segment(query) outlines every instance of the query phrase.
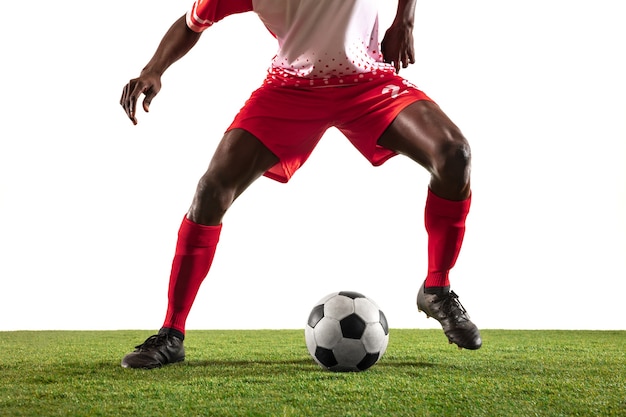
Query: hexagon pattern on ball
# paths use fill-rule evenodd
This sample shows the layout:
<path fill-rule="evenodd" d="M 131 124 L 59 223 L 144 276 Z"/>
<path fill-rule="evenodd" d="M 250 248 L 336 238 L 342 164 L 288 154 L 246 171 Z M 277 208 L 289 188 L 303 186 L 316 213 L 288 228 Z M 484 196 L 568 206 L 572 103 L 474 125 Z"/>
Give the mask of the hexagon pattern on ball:
<path fill-rule="evenodd" d="M 305 341 L 309 352 L 318 365 L 325 369 L 336 372 L 363 371 L 377 363 L 386 351 L 389 337 L 389 328 L 385 315 L 374 301 L 360 293 L 351 291 L 341 291 L 324 296 L 312 309 L 305 328 Z"/>

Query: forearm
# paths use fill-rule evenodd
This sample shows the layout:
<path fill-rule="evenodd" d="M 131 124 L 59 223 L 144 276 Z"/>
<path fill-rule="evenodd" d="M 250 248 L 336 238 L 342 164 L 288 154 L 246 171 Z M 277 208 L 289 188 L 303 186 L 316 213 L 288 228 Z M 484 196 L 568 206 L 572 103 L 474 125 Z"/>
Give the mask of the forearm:
<path fill-rule="evenodd" d="M 195 45 L 202 33 L 195 32 L 188 28 L 185 20 L 185 16 L 181 16 L 170 28 L 161 41 L 155 53 L 152 58 L 141 73 L 149 72 L 161 75 L 165 72 L 168 67 L 181 58 Z"/>
<path fill-rule="evenodd" d="M 407 25 L 412 28 L 414 23 L 415 10 L 416 6 L 416 0 L 398 0 L 397 12 L 394 20 L 393 25 L 399 25 L 397 24 Z"/>

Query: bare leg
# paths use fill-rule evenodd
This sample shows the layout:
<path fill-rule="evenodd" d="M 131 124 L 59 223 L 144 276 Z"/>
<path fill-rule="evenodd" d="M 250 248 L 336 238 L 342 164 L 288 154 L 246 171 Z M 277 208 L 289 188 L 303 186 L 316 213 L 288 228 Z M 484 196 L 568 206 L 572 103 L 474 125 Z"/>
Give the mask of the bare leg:
<path fill-rule="evenodd" d="M 425 209 L 425 223 L 428 234 L 428 272 L 425 280 L 418 293 L 417 301 L 418 309 L 439 321 L 450 342 L 467 349 L 477 349 L 481 347 L 482 341 L 479 331 L 469 318 L 454 292 L 450 292 L 448 274 L 455 263 L 461 248 L 465 230 L 465 221 L 470 205 L 470 147 L 460 131 L 441 110 L 436 104 L 428 101 L 419 101 L 405 108 L 379 139 L 379 144 L 409 157 L 426 168 L 431 174 L 430 188 Z"/>
<path fill-rule="evenodd" d="M 382 146 L 407 156 L 426 168 L 431 174 L 430 188 L 434 194 L 445 199 L 458 201 L 467 199 L 470 194 L 470 162 L 471 154 L 469 144 L 460 131 L 435 103 L 428 101 L 417 101 L 403 110 L 383 134 L 378 142 Z"/>
<path fill-rule="evenodd" d="M 201 178 L 191 207 L 179 230 L 176 250 L 172 266 L 168 295 L 168 308 L 163 328 L 174 329 L 184 334 L 185 323 L 201 284 L 208 273 L 215 253 L 221 231 L 221 222 L 224 214 L 236 198 L 255 180 L 279 161 L 259 140 L 245 130 L 233 130 L 228 132 L 218 146 L 207 171 Z"/>
<path fill-rule="evenodd" d="M 278 162 L 278 158 L 274 155 L 254 136 L 244 130 L 236 129 L 226 133 L 218 146 L 207 171 L 200 180 L 190 209 L 180 227 L 170 278 L 168 294 L 168 304 L 164 323 L 158 335 L 151 336 L 133 352 L 125 356 L 122 361 L 122 366 L 133 368 L 152 368 L 184 360 L 185 354 L 183 343 L 186 321 L 200 287 L 210 268 L 220 235 L 222 217 L 237 197 L 256 179 Z"/>
<path fill-rule="evenodd" d="M 191 206 L 187 216 L 193 222 L 204 225 L 216 225 L 220 224 L 225 213 L 237 197 L 253 182 L 279 161 L 277 157 L 271 152 L 255 137 L 247 131 L 239 129 L 235 129 L 226 133 L 216 150 L 211 162 L 206 172 L 200 180 Z"/>

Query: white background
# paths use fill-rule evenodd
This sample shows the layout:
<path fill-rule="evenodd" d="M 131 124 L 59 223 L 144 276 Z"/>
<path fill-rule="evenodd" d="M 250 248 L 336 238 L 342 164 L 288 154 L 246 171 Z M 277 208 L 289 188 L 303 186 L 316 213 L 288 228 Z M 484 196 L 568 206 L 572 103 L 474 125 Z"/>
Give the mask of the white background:
<path fill-rule="evenodd" d="M 194 50 L 166 73 L 162 93 L 153 102 L 150 114 L 139 113 L 139 125 L 133 127 L 118 104 L 123 85 L 146 65 L 166 29 L 191 5 L 189 0 L 144 0 L 93 2 L 36 0 L 31 2 L 5 1 L 0 5 L 1 72 L 0 85 L 0 330 L 35 329 L 158 329 L 163 319 L 169 273 L 177 229 L 222 132 L 253 89 L 260 85 L 277 44 L 252 13 L 227 18 L 206 32 Z M 418 64 L 400 72 L 437 101 L 469 138 L 473 152 L 473 199 L 464 248 L 450 279 L 478 327 L 521 329 L 626 329 L 622 299 L 626 288 L 626 67 L 623 44 L 626 37 L 621 1 L 466 1 L 418 2 L 415 32 Z M 438 326 L 415 311 L 415 296 L 426 270 L 426 237 L 422 222 L 428 177 L 423 169 L 401 156 L 373 169 L 335 130 L 330 130 L 308 162 L 287 186 L 262 178 L 241 197 L 225 217 L 221 243 L 211 272 L 201 289 L 187 325 L 189 329 L 248 328 L 302 328 L 315 301 L 332 291 L 355 290 L 370 296 L 383 308 L 392 327 L 425 328 Z M 382 32 L 395 14 L 395 1 L 381 1 Z"/>

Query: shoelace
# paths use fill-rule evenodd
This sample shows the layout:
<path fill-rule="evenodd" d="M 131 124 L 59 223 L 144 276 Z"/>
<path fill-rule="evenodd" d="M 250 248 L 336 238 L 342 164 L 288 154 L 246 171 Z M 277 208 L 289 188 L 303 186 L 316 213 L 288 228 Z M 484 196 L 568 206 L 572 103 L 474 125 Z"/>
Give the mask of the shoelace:
<path fill-rule="evenodd" d="M 458 295 L 453 291 L 450 291 L 449 295 L 443 301 L 442 306 L 442 310 L 448 315 L 453 315 L 457 320 L 462 319 L 469 322 L 469 316 L 466 309 L 463 306 L 458 299 Z"/>
<path fill-rule="evenodd" d="M 146 349 L 154 347 L 158 347 L 162 345 L 166 342 L 168 338 L 168 334 L 157 334 L 151 336 L 147 339 L 141 344 L 135 347 L 137 349 Z"/>

